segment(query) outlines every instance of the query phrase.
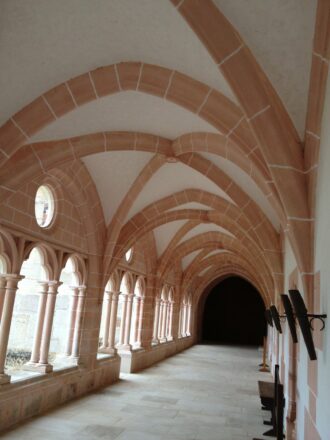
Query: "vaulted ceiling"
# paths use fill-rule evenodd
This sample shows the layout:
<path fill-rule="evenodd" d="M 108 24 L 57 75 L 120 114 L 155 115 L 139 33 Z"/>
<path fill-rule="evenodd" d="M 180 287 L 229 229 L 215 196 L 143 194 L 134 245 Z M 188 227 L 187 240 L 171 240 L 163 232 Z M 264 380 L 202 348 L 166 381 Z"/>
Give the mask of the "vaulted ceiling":
<path fill-rule="evenodd" d="M 160 271 L 165 271 L 174 260 L 186 275 L 194 267 L 193 280 L 212 279 L 226 260 L 233 272 L 249 274 L 261 290 L 268 293 L 280 289 L 281 260 L 280 227 L 307 215 L 293 205 L 281 183 L 283 179 L 291 190 L 300 178 L 276 174 L 284 169 L 297 170 L 301 165 L 308 95 L 317 0 L 229 0 L 99 0 L 95 3 L 88 0 L 5 0 L 1 2 L 0 27 L 0 59 L 4 61 L 0 70 L 0 113 L 0 148 L 5 169 L 1 189 L 16 187 L 8 173 L 10 161 L 24 144 L 35 145 L 34 152 L 42 162 L 43 151 L 56 150 L 62 161 L 82 160 L 96 186 L 108 231 L 108 242 L 105 246 L 105 268 L 112 267 L 110 258 L 120 255 L 143 234 L 153 230 Z M 265 119 L 263 128 L 275 142 L 273 146 L 255 122 L 271 108 L 281 126 Z M 277 133 L 287 142 L 288 158 L 282 158 Z M 240 53 L 243 49 L 253 61 L 257 80 L 248 69 L 248 63 Z M 228 60 L 242 74 L 237 79 L 227 66 Z M 252 94 L 258 87 L 266 93 L 268 101 Z M 292 223 L 292 244 L 296 250 L 297 237 Z M 62 145 L 70 145 L 74 153 L 72 158 Z M 300 196 L 299 189 L 292 192 L 297 200 Z M 34 99 L 36 103 L 24 110 Z"/>

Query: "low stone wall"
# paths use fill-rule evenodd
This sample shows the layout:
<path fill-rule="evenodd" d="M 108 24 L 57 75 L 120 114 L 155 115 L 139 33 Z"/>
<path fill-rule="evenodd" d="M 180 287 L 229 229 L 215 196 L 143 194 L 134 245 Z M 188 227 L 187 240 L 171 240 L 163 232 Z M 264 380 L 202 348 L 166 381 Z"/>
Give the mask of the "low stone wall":
<path fill-rule="evenodd" d="M 40 376 L 10 384 L 0 387 L 0 432 L 33 416 L 41 414 L 57 406 L 95 390 L 116 382 L 119 378 L 121 360 L 119 356 L 115 356 L 111 358 L 98 360 L 94 369 L 90 371 L 80 367 L 74 367 Z"/>
<path fill-rule="evenodd" d="M 142 349 L 134 350 L 131 352 L 125 352 L 119 353 L 122 360 L 121 372 L 130 373 L 134 373 L 144 369 L 164 359 L 174 355 L 184 350 L 193 345 L 194 342 L 192 337 L 188 337 L 168 342 L 152 346 L 151 349 L 147 350 Z"/>

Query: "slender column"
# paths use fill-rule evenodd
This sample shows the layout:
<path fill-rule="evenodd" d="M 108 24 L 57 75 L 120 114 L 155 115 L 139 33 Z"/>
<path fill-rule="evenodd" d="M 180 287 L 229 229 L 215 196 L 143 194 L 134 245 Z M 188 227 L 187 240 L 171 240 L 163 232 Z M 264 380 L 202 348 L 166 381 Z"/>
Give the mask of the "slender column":
<path fill-rule="evenodd" d="M 69 331 L 68 336 L 65 353 L 66 356 L 70 356 L 72 353 L 73 337 L 74 333 L 76 316 L 79 291 L 78 287 L 74 286 L 75 287 L 71 287 L 72 292 L 71 299 L 71 306 L 69 324 Z"/>
<path fill-rule="evenodd" d="M 2 318 L 0 328 L 0 384 L 8 383 L 10 380 L 10 375 L 5 374 L 4 370 L 7 350 L 8 343 L 13 311 L 18 282 L 24 277 L 16 275 L 5 275 L 6 280 L 5 295 L 4 300 Z"/>
<path fill-rule="evenodd" d="M 182 322 L 182 336 L 185 337 L 186 335 L 186 321 L 187 313 L 186 304 L 183 304 Z"/>
<path fill-rule="evenodd" d="M 156 344 L 159 343 L 158 332 L 159 323 L 160 311 L 160 302 L 162 302 L 158 299 L 156 299 L 155 305 L 155 309 L 154 326 L 152 343 Z"/>
<path fill-rule="evenodd" d="M 172 328 L 173 318 L 173 302 L 170 302 L 169 305 L 169 312 L 168 327 L 167 338 L 170 340 L 174 339 L 173 338 Z"/>
<path fill-rule="evenodd" d="M 186 329 L 186 335 L 189 336 L 191 335 L 191 330 L 190 332 L 191 326 L 191 310 L 192 306 L 190 305 L 191 304 L 187 305 L 187 312 Z"/>
<path fill-rule="evenodd" d="M 101 349 L 107 348 L 109 340 L 109 335 L 110 327 L 109 329 L 110 323 L 111 310 L 112 302 L 112 298 L 113 292 L 109 291 L 105 291 L 105 322 L 103 334 L 103 343 Z"/>
<path fill-rule="evenodd" d="M 123 345 L 124 343 L 125 330 L 126 324 L 125 326 L 126 320 L 127 301 L 128 298 L 127 295 L 122 293 L 122 299 L 121 297 L 122 305 L 122 312 L 120 329 L 119 344 L 117 345 Z"/>
<path fill-rule="evenodd" d="M 48 281 L 42 281 L 37 284 L 39 284 L 39 299 L 37 315 L 37 321 L 34 335 L 32 351 L 30 360 L 24 367 L 24 369 L 29 369 L 30 366 L 34 366 L 38 363 L 40 356 L 40 347 L 42 335 L 42 331 L 44 323 L 45 314 L 47 298 L 48 286 Z"/>
<path fill-rule="evenodd" d="M 181 338 L 182 336 L 182 320 L 183 316 L 182 312 L 182 308 L 180 306 L 179 311 L 179 316 L 178 320 L 179 318 L 178 325 L 178 337 Z"/>
<path fill-rule="evenodd" d="M 140 297 L 140 306 L 138 318 L 139 325 L 138 329 L 137 342 L 138 346 L 141 346 L 142 336 L 142 328 L 143 318 L 144 304 L 145 300 L 144 297 Z"/>
<path fill-rule="evenodd" d="M 162 315 L 161 332 L 161 342 L 165 342 L 166 340 L 166 331 L 167 313 L 167 305 L 168 305 L 167 301 L 164 301 L 163 304 L 162 311 Z"/>
<path fill-rule="evenodd" d="M 133 342 L 135 345 L 138 341 L 138 336 L 140 324 L 140 317 L 141 301 L 141 297 L 137 296 L 135 296 L 134 300 L 136 304 L 136 309 L 135 318 L 134 329 Z"/>
<path fill-rule="evenodd" d="M 125 327 L 124 344 L 125 348 L 131 349 L 130 343 L 130 339 L 132 311 L 133 300 L 134 294 L 128 294 L 127 297 L 127 303 L 126 316 Z"/>
<path fill-rule="evenodd" d="M 0 321 L 1 323 L 1 319 L 3 307 L 5 296 L 6 288 L 5 290 L 6 284 L 6 279 L 4 275 L 0 275 Z"/>
<path fill-rule="evenodd" d="M 119 292 L 117 293 L 113 293 L 112 298 L 111 313 L 110 320 L 110 324 L 109 337 L 108 346 L 109 350 L 115 354 L 116 353 L 115 342 L 115 336 L 116 330 L 117 318 L 118 302 Z"/>
<path fill-rule="evenodd" d="M 74 330 L 72 349 L 72 357 L 78 359 L 79 355 L 79 351 L 82 333 L 82 323 L 83 313 L 85 302 L 86 290 L 86 286 L 79 286 L 78 289 L 79 292 L 78 297 L 77 309 Z"/>
<path fill-rule="evenodd" d="M 39 370 L 46 372 L 51 372 L 53 368 L 51 364 L 48 363 L 48 360 L 50 341 L 53 321 L 56 301 L 57 293 L 58 288 L 61 283 L 57 281 L 50 281 L 48 284 L 48 290 L 46 308 L 45 316 L 41 341 L 39 365 Z"/>

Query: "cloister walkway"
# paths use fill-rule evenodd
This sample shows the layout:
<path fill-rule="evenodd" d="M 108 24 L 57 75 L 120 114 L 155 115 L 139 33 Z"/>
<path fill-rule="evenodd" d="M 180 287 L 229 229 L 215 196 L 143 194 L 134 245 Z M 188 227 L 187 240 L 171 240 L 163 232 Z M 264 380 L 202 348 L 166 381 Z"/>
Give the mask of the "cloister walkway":
<path fill-rule="evenodd" d="M 209 345 L 197 345 L 182 353 L 166 360 L 138 374 L 124 374 L 120 382 L 61 407 L 31 421 L 3 435 L 3 439 L 46 440 L 84 439 L 151 440 L 161 439 L 166 440 L 247 440 L 260 435 L 266 427 L 262 425 L 262 417 L 257 389 L 257 381 L 261 376 L 264 380 L 267 375 L 256 372 L 260 357 L 256 349 Z"/>

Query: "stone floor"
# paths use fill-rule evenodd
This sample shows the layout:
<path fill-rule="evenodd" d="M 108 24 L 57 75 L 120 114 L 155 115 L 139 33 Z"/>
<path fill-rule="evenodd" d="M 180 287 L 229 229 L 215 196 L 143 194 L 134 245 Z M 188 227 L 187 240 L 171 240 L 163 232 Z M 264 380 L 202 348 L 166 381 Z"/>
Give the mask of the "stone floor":
<path fill-rule="evenodd" d="M 256 372 L 260 356 L 256 349 L 205 345 L 197 345 L 138 374 L 123 374 L 121 381 L 116 384 L 66 405 L 4 434 L 1 438 L 29 440 L 77 439 L 160 440 L 243 440 L 251 439 L 255 436 L 262 438 L 261 433 L 265 431 L 262 416 L 268 415 L 261 412 L 257 389 L 257 381 L 261 376 L 263 380 L 270 380 L 270 376 Z"/>

